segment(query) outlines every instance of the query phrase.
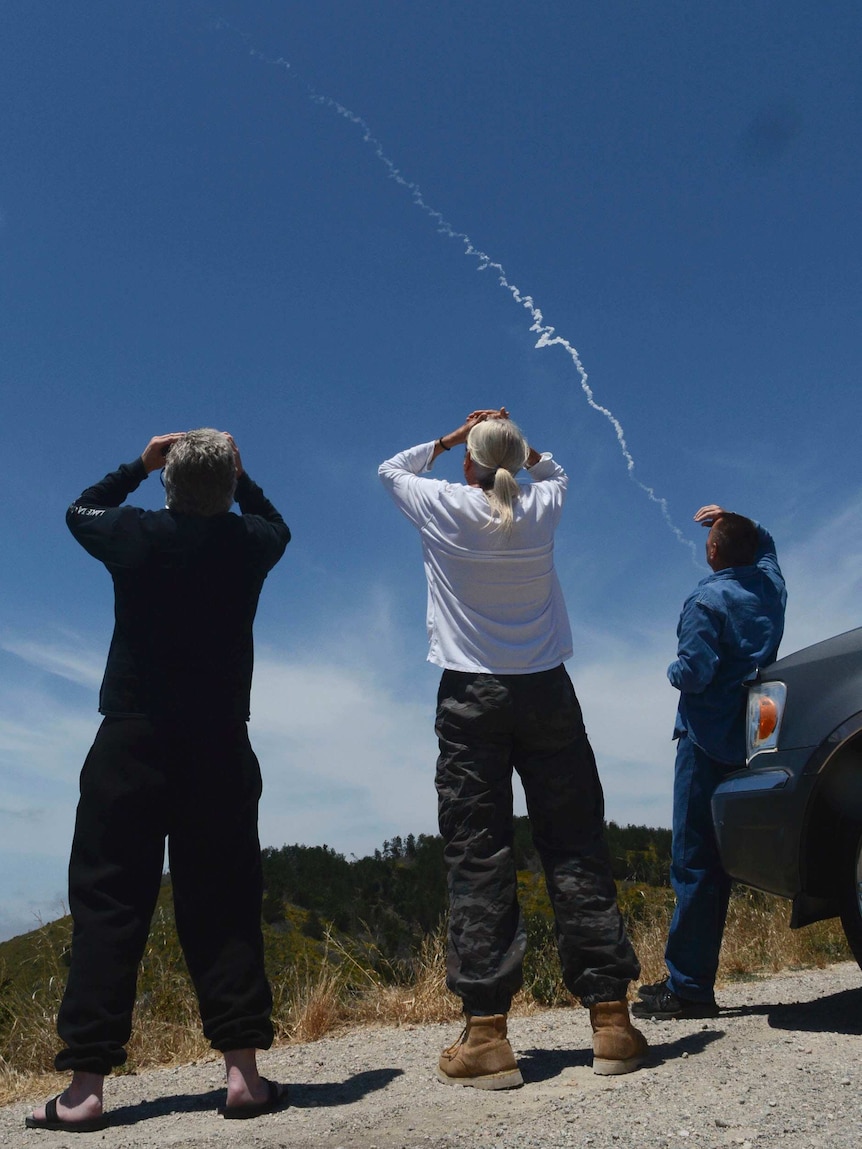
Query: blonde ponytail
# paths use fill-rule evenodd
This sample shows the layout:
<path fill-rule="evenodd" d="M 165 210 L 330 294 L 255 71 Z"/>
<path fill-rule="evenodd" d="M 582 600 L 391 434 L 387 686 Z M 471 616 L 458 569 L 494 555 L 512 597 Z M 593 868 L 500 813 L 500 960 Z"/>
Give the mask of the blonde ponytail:
<path fill-rule="evenodd" d="M 508 419 L 487 419 L 475 425 L 468 434 L 466 445 L 471 457 L 479 481 L 498 521 L 498 527 L 507 538 L 512 531 L 514 502 L 520 496 L 520 488 L 514 476 L 524 465 L 529 455 L 529 447 L 520 429 Z"/>

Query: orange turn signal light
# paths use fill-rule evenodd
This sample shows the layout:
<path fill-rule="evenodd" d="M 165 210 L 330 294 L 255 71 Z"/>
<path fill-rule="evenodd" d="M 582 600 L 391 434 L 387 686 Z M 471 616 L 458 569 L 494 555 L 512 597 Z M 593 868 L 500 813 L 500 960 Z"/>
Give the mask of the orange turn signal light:
<path fill-rule="evenodd" d="M 770 736 L 776 729 L 778 718 L 778 712 L 777 707 L 773 699 L 767 696 L 763 696 L 759 700 L 758 741 L 762 742 Z"/>

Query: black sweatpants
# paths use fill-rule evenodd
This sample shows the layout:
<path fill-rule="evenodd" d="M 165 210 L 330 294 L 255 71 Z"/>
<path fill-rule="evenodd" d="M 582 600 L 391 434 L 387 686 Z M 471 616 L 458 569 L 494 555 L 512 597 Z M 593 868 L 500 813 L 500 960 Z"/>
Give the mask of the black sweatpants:
<path fill-rule="evenodd" d="M 215 1049 L 267 1048 L 272 1044 L 271 994 L 264 970 L 261 918 L 262 879 L 257 818 L 262 781 L 244 721 L 158 724 L 144 718 L 105 718 L 85 762 L 69 869 L 70 905 L 74 924 L 70 975 L 58 1018 L 58 1032 L 67 1047 L 56 1056 L 56 1068 L 106 1073 L 125 1061 L 139 965 L 143 954 L 163 872 L 166 836 L 178 934 L 197 994 L 205 1034 Z"/>
<path fill-rule="evenodd" d="M 440 831 L 444 840 L 450 902 L 447 986 L 462 999 L 466 1013 L 507 1013 L 514 993 L 521 987 L 526 937 L 518 903 L 513 846 L 512 770 L 517 771 L 523 783 L 534 842 L 540 856 L 555 917 L 558 949 L 565 986 L 586 1005 L 623 998 L 640 969 L 619 912 L 604 831 L 604 797 L 573 686 L 563 665 L 549 671 L 523 675 L 474 674 L 445 670 L 439 687 L 436 726 L 440 750 L 436 776 Z"/>

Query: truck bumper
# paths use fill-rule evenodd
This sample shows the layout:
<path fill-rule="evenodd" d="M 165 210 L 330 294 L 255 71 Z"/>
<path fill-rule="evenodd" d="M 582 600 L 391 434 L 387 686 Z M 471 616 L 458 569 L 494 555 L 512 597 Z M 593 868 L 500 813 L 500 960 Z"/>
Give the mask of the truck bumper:
<path fill-rule="evenodd" d="M 813 751 L 810 747 L 758 755 L 748 768 L 730 774 L 717 788 L 712 799 L 712 811 L 722 864 L 730 877 L 749 885 L 790 899 L 802 890 L 801 844 L 809 798 L 816 776 L 802 773 Z"/>

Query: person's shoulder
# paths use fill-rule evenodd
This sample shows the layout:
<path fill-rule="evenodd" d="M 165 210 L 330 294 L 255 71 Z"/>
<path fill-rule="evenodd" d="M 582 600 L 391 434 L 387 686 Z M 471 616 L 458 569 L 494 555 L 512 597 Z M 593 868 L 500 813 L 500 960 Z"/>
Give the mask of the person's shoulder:
<path fill-rule="evenodd" d="M 706 609 L 717 610 L 722 610 L 733 593 L 732 585 L 733 581 L 729 567 L 727 571 L 713 572 L 702 579 L 693 589 L 686 600 L 685 607 L 699 606 Z"/>
<path fill-rule="evenodd" d="M 708 609 L 730 614 L 744 602 L 749 603 L 752 595 L 761 598 L 766 594 L 772 594 L 773 584 L 766 574 L 755 565 L 741 567 L 732 567 L 716 572 L 701 583 L 700 602 Z"/>
<path fill-rule="evenodd" d="M 125 505 L 124 509 L 137 516 L 142 522 L 154 528 L 164 525 L 173 524 L 179 519 L 192 517 L 169 510 L 165 507 L 154 509 L 147 509 L 129 505 Z"/>
<path fill-rule="evenodd" d="M 480 488 L 471 486 L 465 483 L 452 482 L 444 479 L 422 478 L 421 485 L 418 489 L 428 497 L 450 503 L 464 505 L 471 502 L 477 498 L 484 498 L 484 494 Z"/>
<path fill-rule="evenodd" d="M 180 515 L 165 508 L 157 509 L 147 509 L 136 507 L 127 507 L 129 514 L 128 529 L 134 532 L 147 541 L 148 545 L 155 550 L 165 543 L 173 544 L 182 533 L 182 520 L 191 520 L 191 516 Z"/>

